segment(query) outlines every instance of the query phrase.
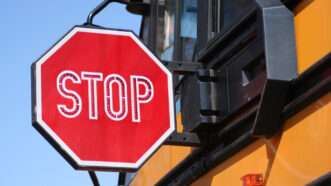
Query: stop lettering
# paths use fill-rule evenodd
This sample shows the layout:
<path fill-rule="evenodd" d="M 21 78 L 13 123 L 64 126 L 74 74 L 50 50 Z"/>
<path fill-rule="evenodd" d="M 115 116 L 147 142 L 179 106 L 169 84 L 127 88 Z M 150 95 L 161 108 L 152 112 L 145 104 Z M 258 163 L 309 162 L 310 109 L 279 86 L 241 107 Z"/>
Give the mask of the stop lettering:
<path fill-rule="evenodd" d="M 72 106 L 70 107 L 66 105 L 60 104 L 57 105 L 58 110 L 61 115 L 68 118 L 75 118 L 81 113 L 83 105 L 82 98 L 77 92 L 68 89 L 66 85 L 67 81 L 77 84 L 82 84 L 82 80 L 87 81 L 88 101 L 88 111 L 90 120 L 98 120 L 98 93 L 97 89 L 98 81 L 103 81 L 104 94 L 103 102 L 104 104 L 104 111 L 110 120 L 121 121 L 128 115 L 129 96 L 131 96 L 131 109 L 132 122 L 141 122 L 141 114 L 140 112 L 141 104 L 150 102 L 152 100 L 154 92 L 153 83 L 147 77 L 132 75 L 130 77 L 130 85 L 131 93 L 128 93 L 127 83 L 121 75 L 117 74 L 110 74 L 103 80 L 103 74 L 96 72 L 87 72 L 85 71 L 81 73 L 81 77 L 73 71 L 65 70 L 60 73 L 57 77 L 57 89 L 60 95 L 61 95 L 65 98 L 72 100 Z M 116 103 L 118 103 L 118 109 L 114 108 Z"/>

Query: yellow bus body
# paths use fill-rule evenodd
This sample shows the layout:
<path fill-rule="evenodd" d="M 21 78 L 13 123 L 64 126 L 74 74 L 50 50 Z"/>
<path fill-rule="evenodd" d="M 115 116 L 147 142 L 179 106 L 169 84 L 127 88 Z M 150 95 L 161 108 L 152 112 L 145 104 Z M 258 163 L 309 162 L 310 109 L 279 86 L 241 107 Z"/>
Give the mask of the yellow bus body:
<path fill-rule="evenodd" d="M 211 185 L 216 186 L 220 185 L 235 186 L 243 185 L 241 178 L 248 174 L 263 174 L 264 185 L 269 186 L 289 186 L 304 185 L 321 176 L 331 171 L 331 93 L 328 93 L 286 121 L 284 129 L 280 134 L 269 139 L 260 139 L 242 150 L 195 181 L 192 185 L 197 186 Z M 295 17 L 295 27 L 297 47 L 298 65 L 299 74 L 305 71 L 331 51 L 331 0 L 305 0 L 300 3 L 294 11 Z M 137 173 L 130 184 L 133 186 L 145 186 L 154 185 L 191 152 L 193 148 L 185 147 L 171 146 L 163 145 L 153 156 Z M 180 119 L 180 115 L 178 115 L 178 130 L 181 130 Z"/>

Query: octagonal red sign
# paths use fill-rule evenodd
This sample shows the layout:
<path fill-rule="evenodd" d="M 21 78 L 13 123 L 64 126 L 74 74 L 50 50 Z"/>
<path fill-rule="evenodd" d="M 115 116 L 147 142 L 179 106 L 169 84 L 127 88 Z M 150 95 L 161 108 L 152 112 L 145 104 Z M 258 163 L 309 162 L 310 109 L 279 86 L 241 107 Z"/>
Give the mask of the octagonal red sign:
<path fill-rule="evenodd" d="M 175 129 L 174 118 L 172 80 L 172 75 L 162 64 L 132 32 L 80 27 L 75 27 L 37 61 L 33 65 L 33 104 L 33 124 L 48 140 L 76 169 L 136 169 L 141 166 Z"/>

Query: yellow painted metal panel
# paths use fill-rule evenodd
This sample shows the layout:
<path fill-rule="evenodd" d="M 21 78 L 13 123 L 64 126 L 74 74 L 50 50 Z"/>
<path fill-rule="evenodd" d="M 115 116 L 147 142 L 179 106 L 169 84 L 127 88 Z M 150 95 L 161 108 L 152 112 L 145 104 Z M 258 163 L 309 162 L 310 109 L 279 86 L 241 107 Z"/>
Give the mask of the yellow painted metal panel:
<path fill-rule="evenodd" d="M 276 151 L 275 161 L 273 167 L 273 176 L 268 181 L 268 185 L 276 185 L 280 183 L 286 183 L 289 185 L 302 185 L 311 181 L 330 171 L 331 171 L 331 147 L 331 137 L 330 133 L 331 129 L 331 93 L 317 101 L 313 104 L 289 120 L 288 120 L 285 131 L 280 142 L 279 147 Z"/>
<path fill-rule="evenodd" d="M 247 174 L 262 174 L 266 182 L 266 186 L 289 186 L 302 185 L 318 177 L 331 170 L 331 148 L 327 148 L 331 146 L 331 125 L 327 125 L 331 122 L 331 95 L 329 94 L 305 109 L 294 117 L 287 121 L 285 130 L 282 134 L 271 139 L 261 139 L 256 142 L 235 155 L 227 161 L 209 172 L 193 184 L 194 186 L 207 185 L 220 185 L 235 186 L 242 185 L 241 177 Z M 299 73 L 303 72 L 320 59 L 331 51 L 331 0 L 305 0 L 295 9 L 295 23 Z M 191 148 L 163 146 L 139 171 L 131 185 L 137 186 L 144 185 L 152 185 L 160 179 L 191 152 Z"/>
<path fill-rule="evenodd" d="M 331 139 L 330 131 L 331 130 L 331 93 L 317 101 L 287 121 L 286 126 L 283 133 L 269 140 L 265 139 L 257 141 L 208 173 L 194 183 L 193 186 L 208 185 L 216 185 L 226 184 L 228 186 L 235 186 L 242 185 L 241 177 L 248 174 L 263 174 L 265 181 L 265 186 L 301 186 L 306 184 L 328 172 L 331 171 Z"/>
<path fill-rule="evenodd" d="M 296 39 L 297 43 L 298 65 L 298 70 L 300 74 L 331 51 L 331 0 L 304 0 L 298 7 L 295 11 L 295 19 Z"/>
<path fill-rule="evenodd" d="M 286 122 L 286 128 L 281 136 L 275 137 L 270 140 L 260 140 L 242 151 L 195 182 L 193 185 L 218 185 L 226 183 L 227 186 L 233 186 L 242 185 L 240 178 L 245 175 L 251 173 L 259 173 L 263 174 L 267 186 L 276 186 L 280 185 L 287 186 L 303 185 L 331 170 L 331 148 L 327 148 L 331 146 L 331 95 L 329 94 L 313 104 Z M 302 73 L 331 51 L 331 0 L 305 0 L 295 9 L 295 23 L 299 73 Z"/>
<path fill-rule="evenodd" d="M 131 184 L 133 186 L 145 186 L 154 185 L 158 181 L 179 162 L 183 160 L 191 151 L 190 148 L 167 146 L 162 146 L 158 151 L 139 171 L 135 178 Z"/>
<path fill-rule="evenodd" d="M 218 166 L 191 185 L 195 186 L 210 185 L 215 185 L 215 186 L 223 184 L 227 186 L 238 186 L 243 185 L 240 178 L 248 174 L 255 174 L 257 173 L 262 174 L 269 170 L 270 168 L 268 156 L 268 151 L 265 144 L 262 140 L 260 140 L 241 151 L 224 163 Z"/>
<path fill-rule="evenodd" d="M 136 176 L 131 184 L 131 186 L 146 186 L 153 185 L 163 177 L 169 171 L 181 161 L 189 154 L 191 153 L 191 148 L 187 147 L 170 146 L 164 145 L 154 154 L 138 172 Z M 183 129 L 181 122 L 181 116 L 179 113 L 177 116 L 177 131 L 182 131 Z"/>

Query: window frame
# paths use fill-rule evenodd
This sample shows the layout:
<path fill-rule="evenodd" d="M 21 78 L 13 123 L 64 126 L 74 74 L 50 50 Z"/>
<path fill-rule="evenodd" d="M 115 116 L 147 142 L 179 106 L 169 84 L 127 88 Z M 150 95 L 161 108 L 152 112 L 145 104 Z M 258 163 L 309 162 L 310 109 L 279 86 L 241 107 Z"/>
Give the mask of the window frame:
<path fill-rule="evenodd" d="M 151 0 L 150 3 L 150 15 L 148 15 L 149 19 L 149 23 L 146 23 L 146 17 L 148 16 L 143 16 L 142 21 L 141 31 L 142 31 L 143 30 L 144 24 L 149 24 L 149 30 L 148 41 L 145 41 L 154 53 L 158 53 L 157 50 L 157 40 L 158 20 L 160 13 L 160 11 L 158 7 L 159 5 L 159 1 L 161 0 Z M 171 62 L 172 61 L 182 61 L 183 59 L 183 50 L 184 44 L 181 37 L 181 18 L 183 7 L 183 0 L 174 0 L 176 4 L 175 14 L 174 35 L 174 50 L 172 58 Z M 196 35 L 196 40 L 195 44 L 197 43 L 198 35 Z M 197 13 L 197 23 L 198 21 L 198 11 Z M 142 32 L 140 34 L 141 39 L 142 37 Z M 193 59 L 194 57 L 194 53 L 192 57 Z M 198 2 L 200 0 L 197 0 L 197 4 Z M 199 12 L 199 7 L 198 10 Z M 195 46 L 194 49 L 196 48 Z"/>
<path fill-rule="evenodd" d="M 206 4 L 206 0 L 198 0 L 198 33 L 197 52 L 198 58 L 202 55 L 200 51 L 208 50 L 208 48 L 211 48 L 225 38 L 226 38 L 226 34 L 230 32 L 240 24 L 251 16 L 256 11 L 256 7 L 252 8 L 240 17 L 244 17 L 235 21 L 228 27 L 224 30 L 222 30 L 222 17 L 223 11 L 222 13 L 223 2 L 228 0 L 208 0 Z M 217 17 L 216 24 L 213 18 L 213 14 L 217 14 L 216 17 Z M 219 10 L 215 13 L 215 7 Z M 251 0 L 253 5 L 255 0 Z M 205 28 L 207 28 L 207 33 L 205 29 Z M 212 3 L 217 3 L 216 5 Z"/>

